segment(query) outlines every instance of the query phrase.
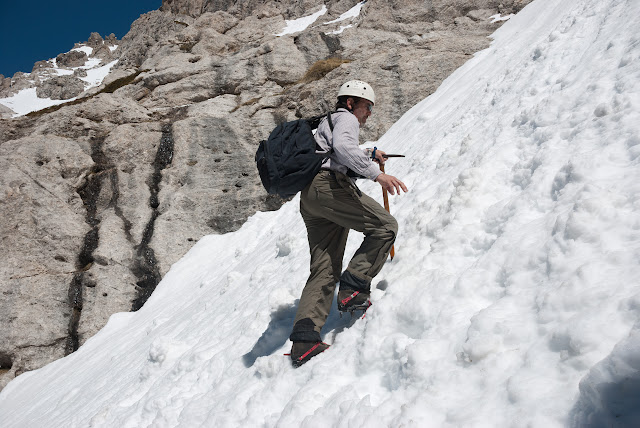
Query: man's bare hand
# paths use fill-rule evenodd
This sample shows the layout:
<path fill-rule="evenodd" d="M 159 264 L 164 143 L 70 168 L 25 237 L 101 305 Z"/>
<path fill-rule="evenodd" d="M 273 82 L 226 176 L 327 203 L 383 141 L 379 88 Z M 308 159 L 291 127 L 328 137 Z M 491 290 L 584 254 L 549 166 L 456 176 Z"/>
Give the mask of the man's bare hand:
<path fill-rule="evenodd" d="M 391 194 L 395 195 L 397 191 L 398 195 L 401 189 L 406 193 L 408 190 L 404 183 L 395 177 L 384 173 L 382 173 L 374 180 L 377 182 L 386 190 Z"/>
<path fill-rule="evenodd" d="M 383 157 L 387 154 L 384 151 L 377 149 L 375 155 L 375 162 L 377 162 L 381 165 L 384 165 L 387 158 Z"/>

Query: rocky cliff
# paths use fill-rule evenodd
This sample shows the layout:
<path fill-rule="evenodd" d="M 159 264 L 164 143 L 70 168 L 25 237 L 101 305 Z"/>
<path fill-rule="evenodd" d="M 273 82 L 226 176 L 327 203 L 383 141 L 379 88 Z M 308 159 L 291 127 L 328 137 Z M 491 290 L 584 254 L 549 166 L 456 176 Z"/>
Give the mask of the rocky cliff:
<path fill-rule="evenodd" d="M 501 24 L 493 15 L 515 13 L 530 0 L 394 0 L 388 1 L 326 0 L 238 1 L 225 0 L 165 0 L 160 10 L 141 16 L 122 40 L 95 35 L 69 53 L 35 64 L 33 72 L 0 79 L 0 99 L 34 87 L 39 98 L 59 99 L 62 104 L 18 117 L 5 106 L 0 113 L 0 207 L 2 244 L 0 248 L 0 387 L 24 371 L 32 370 L 72 352 L 105 324 L 112 313 L 139 309 L 167 270 L 203 235 L 234 231 L 255 211 L 277 209 L 283 201 L 265 194 L 252 161 L 258 143 L 280 121 L 319 114 L 332 108 L 339 85 L 348 79 L 362 79 L 374 85 L 377 97 L 375 110 L 362 133 L 362 140 L 376 140 L 409 108 L 433 92 L 452 71 L 490 43 L 489 35 Z M 100 86 L 92 87 L 82 79 L 89 59 L 111 68 Z M 319 17 L 301 31 L 291 32 L 303 23 L 295 20 L 315 14 Z"/>

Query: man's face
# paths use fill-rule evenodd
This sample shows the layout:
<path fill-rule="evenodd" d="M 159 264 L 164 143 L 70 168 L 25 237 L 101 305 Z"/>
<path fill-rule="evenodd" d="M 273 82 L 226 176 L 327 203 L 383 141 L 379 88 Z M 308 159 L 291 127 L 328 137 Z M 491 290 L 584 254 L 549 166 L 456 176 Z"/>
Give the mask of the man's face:
<path fill-rule="evenodd" d="M 364 99 L 360 99 L 354 104 L 352 112 L 357 118 L 362 127 L 366 122 L 367 118 L 371 115 L 372 111 L 373 104 L 371 101 Z"/>

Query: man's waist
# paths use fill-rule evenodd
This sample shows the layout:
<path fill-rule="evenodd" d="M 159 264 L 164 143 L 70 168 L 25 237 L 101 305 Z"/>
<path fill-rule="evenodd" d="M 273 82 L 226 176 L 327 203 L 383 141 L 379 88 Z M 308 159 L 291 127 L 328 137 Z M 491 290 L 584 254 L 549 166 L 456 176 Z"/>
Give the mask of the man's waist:
<path fill-rule="evenodd" d="M 331 176 L 336 177 L 337 174 L 344 175 L 352 179 L 365 178 L 357 173 L 350 169 L 345 167 L 346 171 L 347 172 L 342 172 L 342 171 L 326 167 L 322 167 L 319 172 L 326 172 L 330 174 Z"/>
<path fill-rule="evenodd" d="M 332 158 L 328 158 L 323 164 L 322 169 L 326 169 L 342 174 L 346 175 L 351 178 L 355 179 L 362 178 L 367 178 L 366 176 L 362 175 L 346 165 L 339 162 Z"/>
<path fill-rule="evenodd" d="M 337 176 L 336 175 L 336 173 L 340 173 L 340 172 L 327 167 L 323 167 L 318 171 L 319 175 L 321 173 L 325 173 L 333 177 Z"/>

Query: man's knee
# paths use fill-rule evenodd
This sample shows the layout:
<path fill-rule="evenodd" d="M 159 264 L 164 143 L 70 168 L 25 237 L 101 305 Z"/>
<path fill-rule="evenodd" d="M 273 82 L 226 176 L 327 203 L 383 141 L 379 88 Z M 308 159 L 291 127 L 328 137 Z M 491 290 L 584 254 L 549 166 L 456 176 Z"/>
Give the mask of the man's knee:
<path fill-rule="evenodd" d="M 392 216 L 390 216 L 390 221 L 388 224 L 387 228 L 393 233 L 394 237 L 394 240 L 398 232 L 398 224 L 396 219 Z"/>
<path fill-rule="evenodd" d="M 387 242 L 394 242 L 398 232 L 398 224 L 396 220 L 393 216 L 389 215 L 388 216 L 383 224 L 383 227 L 379 231 L 378 238 Z"/>

